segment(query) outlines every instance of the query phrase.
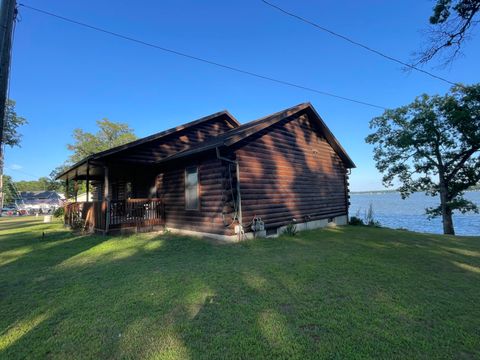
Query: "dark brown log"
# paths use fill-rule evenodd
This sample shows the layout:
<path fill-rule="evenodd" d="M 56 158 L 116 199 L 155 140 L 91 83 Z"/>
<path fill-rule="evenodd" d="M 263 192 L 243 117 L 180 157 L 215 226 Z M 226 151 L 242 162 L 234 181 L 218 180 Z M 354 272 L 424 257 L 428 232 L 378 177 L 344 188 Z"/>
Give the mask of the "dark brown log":
<path fill-rule="evenodd" d="M 292 120 L 285 124 L 278 124 L 264 131 L 253 140 L 243 142 L 241 147 L 237 151 L 237 157 L 240 162 L 241 173 L 242 203 L 245 220 L 256 215 L 261 217 L 269 228 L 288 224 L 295 217 L 299 223 L 304 221 L 308 215 L 309 220 L 327 218 L 347 214 L 347 195 L 345 178 L 346 170 L 341 160 L 321 134 L 317 134 L 306 118 L 302 117 Z"/>

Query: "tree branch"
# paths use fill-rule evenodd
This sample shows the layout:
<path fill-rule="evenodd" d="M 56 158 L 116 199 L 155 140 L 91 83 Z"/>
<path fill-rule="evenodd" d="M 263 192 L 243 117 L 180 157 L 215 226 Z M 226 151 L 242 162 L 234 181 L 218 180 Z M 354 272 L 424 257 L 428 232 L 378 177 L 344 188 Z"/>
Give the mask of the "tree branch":
<path fill-rule="evenodd" d="M 446 178 L 447 180 L 451 180 L 458 172 L 469 158 L 477 151 L 480 149 L 479 147 L 472 147 L 471 149 L 465 152 L 463 152 L 463 155 L 461 159 L 450 173 Z M 454 163 L 454 159 L 448 163 L 452 163 L 450 165 Z"/>

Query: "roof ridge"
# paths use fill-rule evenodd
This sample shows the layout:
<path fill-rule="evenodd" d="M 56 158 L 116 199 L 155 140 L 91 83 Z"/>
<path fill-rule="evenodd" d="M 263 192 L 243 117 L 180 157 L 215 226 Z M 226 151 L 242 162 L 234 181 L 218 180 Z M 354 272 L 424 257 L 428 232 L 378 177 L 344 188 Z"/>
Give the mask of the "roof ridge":
<path fill-rule="evenodd" d="M 55 178 L 59 179 L 60 178 L 70 171 L 80 166 L 90 160 L 109 155 L 123 150 L 132 147 L 138 146 L 148 142 L 153 141 L 188 128 L 222 116 L 226 116 L 230 123 L 237 127 L 241 126 L 239 122 L 229 111 L 225 109 L 197 119 L 157 133 L 144 137 L 129 142 L 88 156 L 74 164 Z"/>
<path fill-rule="evenodd" d="M 316 111 L 310 102 L 305 102 L 246 123 L 238 127 L 206 141 L 198 144 L 189 149 L 179 152 L 159 161 L 159 163 L 168 161 L 221 146 L 231 146 L 246 138 L 279 122 L 302 111 L 307 110 L 316 118 L 321 130 L 325 136 L 330 145 L 348 167 L 354 167 L 356 166 L 320 116 Z"/>
<path fill-rule="evenodd" d="M 123 150 L 123 148 L 140 145 L 147 142 L 152 141 L 188 128 L 192 126 L 197 125 L 210 120 L 214 119 L 223 115 L 227 115 L 233 122 L 240 126 L 240 124 L 237 119 L 226 110 L 221 111 L 217 112 L 180 125 L 169 129 L 164 130 L 160 132 L 144 137 L 122 145 L 93 154 L 95 156 L 103 156 L 119 151 Z"/>

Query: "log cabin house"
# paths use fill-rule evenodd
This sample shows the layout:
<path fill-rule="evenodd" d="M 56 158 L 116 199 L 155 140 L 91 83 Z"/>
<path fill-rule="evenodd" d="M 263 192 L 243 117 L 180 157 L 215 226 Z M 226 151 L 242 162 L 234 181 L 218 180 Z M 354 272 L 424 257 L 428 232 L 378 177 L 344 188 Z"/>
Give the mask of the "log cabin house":
<path fill-rule="evenodd" d="M 227 111 L 219 112 L 189 123 L 89 156 L 62 173 L 58 178 L 69 182 L 86 181 L 88 192 L 92 192 L 93 202 L 70 202 L 66 207 L 65 220 L 68 225 L 77 219 L 83 219 L 86 228 L 103 233 L 158 230 L 163 228 L 188 234 L 196 234 L 226 240 L 236 240 L 257 235 L 275 235 L 294 222 L 298 229 L 315 228 L 331 223 L 346 224 L 348 220 L 349 195 L 348 174 L 355 165 L 310 103 L 304 103 L 242 125 Z"/>

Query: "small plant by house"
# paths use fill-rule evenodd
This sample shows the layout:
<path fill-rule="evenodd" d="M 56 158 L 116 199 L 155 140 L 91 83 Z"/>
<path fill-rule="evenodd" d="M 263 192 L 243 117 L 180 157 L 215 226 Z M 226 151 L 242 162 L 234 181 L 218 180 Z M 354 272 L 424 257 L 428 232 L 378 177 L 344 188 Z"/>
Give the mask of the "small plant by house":
<path fill-rule="evenodd" d="M 298 232 L 298 230 L 296 224 L 296 219 L 292 219 L 292 221 L 286 226 L 284 232 L 282 233 L 288 236 L 295 236 Z"/>
<path fill-rule="evenodd" d="M 349 221 L 349 225 L 361 226 L 380 227 L 381 225 L 379 221 L 375 218 L 375 212 L 374 212 L 372 204 L 370 204 L 368 210 L 367 209 L 364 213 L 363 218 L 361 216 L 361 209 L 358 209 L 355 216 L 352 216 Z"/>
<path fill-rule="evenodd" d="M 356 216 L 351 216 L 349 222 L 350 225 L 359 226 L 365 225 L 363 221 L 360 217 Z"/>
<path fill-rule="evenodd" d="M 367 226 L 378 227 L 380 227 L 380 223 L 379 221 L 375 219 L 375 215 L 372 204 L 370 204 L 368 209 L 366 212 L 364 221 Z"/>
<path fill-rule="evenodd" d="M 72 218 L 70 225 L 72 231 L 76 232 L 80 232 L 84 230 L 85 224 L 85 220 L 77 213 L 73 213 Z"/>
<path fill-rule="evenodd" d="M 56 218 L 63 218 L 65 214 L 65 210 L 64 207 L 60 207 L 58 208 L 54 211 L 53 216 Z"/>

